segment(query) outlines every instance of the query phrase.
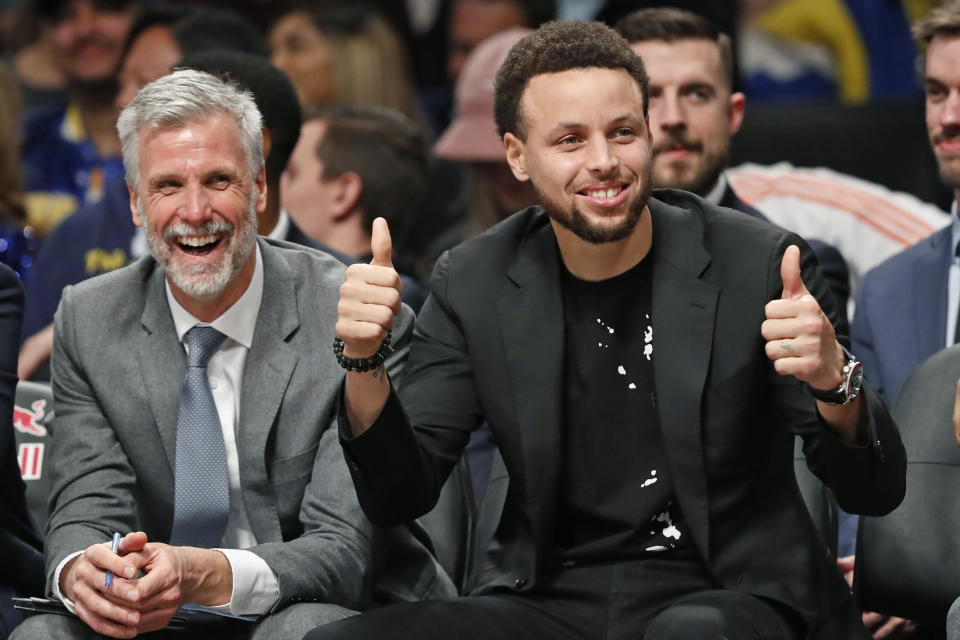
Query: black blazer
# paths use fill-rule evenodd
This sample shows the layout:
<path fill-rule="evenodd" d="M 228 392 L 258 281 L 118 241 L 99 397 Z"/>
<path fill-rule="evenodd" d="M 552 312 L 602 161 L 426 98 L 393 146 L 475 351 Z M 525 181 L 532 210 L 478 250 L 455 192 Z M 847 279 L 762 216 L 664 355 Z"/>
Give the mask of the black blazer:
<path fill-rule="evenodd" d="M 830 316 L 835 310 L 808 246 L 798 237 L 770 224 L 711 205 L 687 192 L 660 190 L 650 202 L 653 225 L 653 321 L 656 338 L 655 377 L 662 432 L 677 498 L 699 553 L 722 586 L 781 601 L 805 620 L 814 638 L 867 638 L 849 591 L 809 517 L 796 484 L 792 462 L 794 433 L 803 436 L 809 466 L 835 493 L 844 510 L 881 516 L 896 507 L 904 493 L 905 455 L 896 428 L 875 392 L 864 389 L 869 446 L 845 446 L 818 421 L 813 401 L 792 377 L 778 376 L 766 356 L 760 331 L 766 301 L 780 297 L 780 259 L 789 243 L 801 246 L 803 279 Z M 553 547 L 562 448 L 563 366 L 564 343 L 559 251 L 549 221 L 540 208 L 533 206 L 445 254 L 434 269 L 433 292 L 419 316 L 405 376 L 374 425 L 359 438 L 349 440 L 349 428 L 341 414 L 341 435 L 361 504 L 372 521 L 384 525 L 420 515 L 433 506 L 443 482 L 463 450 L 471 431 L 485 419 L 503 456 L 511 480 L 497 534 L 471 584 L 474 594 L 500 587 L 530 589 Z"/>
<path fill-rule="evenodd" d="M 23 596 L 43 594 L 44 578 L 42 544 L 30 521 L 24 495 L 25 487 L 21 477 L 12 422 L 14 400 L 17 381 L 16 369 L 24 301 L 23 289 L 16 274 L 5 265 L 0 264 L 0 600 L 14 594 Z M 9 601 L 0 602 L 0 638 L 4 636 L 21 617 L 11 609 Z"/>

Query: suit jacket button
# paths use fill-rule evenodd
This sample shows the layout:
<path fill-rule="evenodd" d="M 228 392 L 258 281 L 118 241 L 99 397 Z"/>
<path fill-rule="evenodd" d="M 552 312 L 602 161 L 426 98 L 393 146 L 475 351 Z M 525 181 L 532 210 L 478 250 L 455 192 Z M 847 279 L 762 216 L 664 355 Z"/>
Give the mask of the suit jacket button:
<path fill-rule="evenodd" d="M 522 588 L 526 585 L 527 581 L 525 577 L 519 577 L 515 579 L 514 583 L 514 587 L 518 589 Z"/>

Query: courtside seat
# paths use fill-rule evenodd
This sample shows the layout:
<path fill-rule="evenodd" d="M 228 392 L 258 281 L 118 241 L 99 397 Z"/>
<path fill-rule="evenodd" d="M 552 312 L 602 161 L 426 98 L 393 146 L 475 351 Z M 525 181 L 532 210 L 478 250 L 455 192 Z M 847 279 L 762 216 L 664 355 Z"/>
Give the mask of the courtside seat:
<path fill-rule="evenodd" d="M 48 469 L 44 465 L 50 442 L 49 426 L 54 416 L 52 390 L 48 383 L 20 381 L 16 387 L 13 425 L 21 474 L 26 486 L 26 502 L 36 530 L 42 535 L 48 514 L 48 499 L 51 487 Z"/>

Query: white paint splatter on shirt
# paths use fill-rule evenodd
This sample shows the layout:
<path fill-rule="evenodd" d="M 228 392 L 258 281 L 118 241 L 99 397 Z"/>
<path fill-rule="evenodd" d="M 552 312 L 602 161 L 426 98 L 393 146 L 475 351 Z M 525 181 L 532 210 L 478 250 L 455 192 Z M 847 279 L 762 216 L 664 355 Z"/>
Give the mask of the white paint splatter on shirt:
<path fill-rule="evenodd" d="M 661 532 L 664 537 L 680 539 L 681 535 L 680 531 L 674 526 L 668 510 L 657 515 L 655 519 L 668 525 Z"/>
<path fill-rule="evenodd" d="M 659 480 L 656 478 L 657 470 L 652 470 L 650 475 L 652 476 L 646 480 L 642 483 L 641 488 L 643 488 L 656 483 Z"/>

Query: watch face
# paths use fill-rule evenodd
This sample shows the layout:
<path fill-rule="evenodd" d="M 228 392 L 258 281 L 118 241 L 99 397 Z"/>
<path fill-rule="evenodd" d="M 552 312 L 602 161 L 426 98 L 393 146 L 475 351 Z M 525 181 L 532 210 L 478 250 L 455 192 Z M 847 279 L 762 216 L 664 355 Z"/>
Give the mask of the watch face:
<path fill-rule="evenodd" d="M 852 363 L 853 369 L 847 379 L 846 399 L 844 404 L 857 397 L 860 393 L 860 389 L 863 385 L 863 365 L 858 362 Z"/>
<path fill-rule="evenodd" d="M 859 391 L 862 385 L 863 377 L 863 368 L 861 362 L 855 362 L 850 376 L 849 389 Z"/>

